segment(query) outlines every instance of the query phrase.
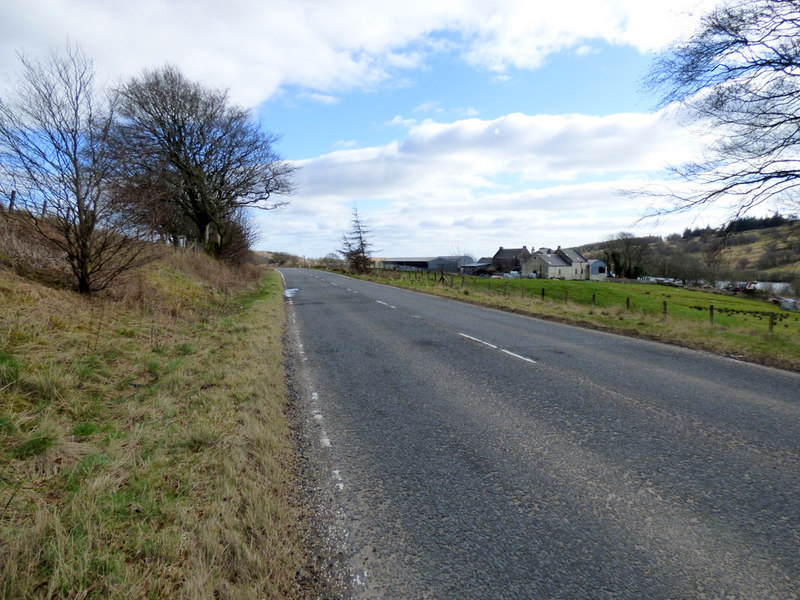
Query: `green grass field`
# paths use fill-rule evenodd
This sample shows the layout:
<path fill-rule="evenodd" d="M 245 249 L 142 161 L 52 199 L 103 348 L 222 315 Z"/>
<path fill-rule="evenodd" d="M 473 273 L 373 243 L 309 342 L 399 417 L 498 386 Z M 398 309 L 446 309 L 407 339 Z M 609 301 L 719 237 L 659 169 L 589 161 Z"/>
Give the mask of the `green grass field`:
<path fill-rule="evenodd" d="M 681 345 L 787 369 L 800 370 L 800 314 L 783 311 L 776 305 L 759 299 L 657 285 L 637 283 L 516 279 L 496 279 L 462 276 L 446 276 L 444 281 L 436 274 L 387 272 L 373 274 L 368 278 L 375 281 L 445 296 L 477 304 L 599 329 Z"/>

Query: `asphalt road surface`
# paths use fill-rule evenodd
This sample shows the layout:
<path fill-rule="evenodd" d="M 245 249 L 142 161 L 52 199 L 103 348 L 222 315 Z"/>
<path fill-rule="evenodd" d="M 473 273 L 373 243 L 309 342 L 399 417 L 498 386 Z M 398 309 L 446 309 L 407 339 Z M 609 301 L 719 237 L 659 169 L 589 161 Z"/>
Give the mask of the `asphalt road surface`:
<path fill-rule="evenodd" d="M 800 376 L 692 351 L 508 314 L 321 272 L 283 269 L 295 352 L 295 384 L 313 461 L 318 467 L 318 492 L 331 506 L 327 525 L 343 579 L 340 594 L 354 598 L 566 598 L 675 599 L 679 598 L 800 599 Z"/>

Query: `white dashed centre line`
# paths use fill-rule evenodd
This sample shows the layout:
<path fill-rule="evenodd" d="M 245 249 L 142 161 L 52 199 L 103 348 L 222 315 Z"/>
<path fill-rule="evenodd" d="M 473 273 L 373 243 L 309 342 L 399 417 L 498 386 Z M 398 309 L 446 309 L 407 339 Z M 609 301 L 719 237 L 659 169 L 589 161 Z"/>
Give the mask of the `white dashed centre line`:
<path fill-rule="evenodd" d="M 532 364 L 536 364 L 536 361 L 532 359 L 523 356 L 504 349 L 500 349 L 500 351 L 508 355 L 518 359 Z"/>
<path fill-rule="evenodd" d="M 470 340 L 488 347 L 495 350 L 498 350 L 514 358 L 527 362 L 531 364 L 537 364 L 535 360 L 529 358 L 499 347 L 495 345 L 464 333 L 459 333 L 459 335 Z"/>
<path fill-rule="evenodd" d="M 460 336 L 464 337 L 473 341 L 489 347 L 493 349 L 497 349 L 498 347 L 494 345 L 474 337 L 463 333 L 459 333 Z"/>

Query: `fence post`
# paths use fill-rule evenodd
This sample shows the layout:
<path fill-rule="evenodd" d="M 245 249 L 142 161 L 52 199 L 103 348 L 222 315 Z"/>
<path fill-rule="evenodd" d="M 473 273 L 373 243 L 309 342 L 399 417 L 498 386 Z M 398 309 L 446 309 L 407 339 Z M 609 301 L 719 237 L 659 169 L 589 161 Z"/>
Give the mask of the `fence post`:
<path fill-rule="evenodd" d="M 667 305 L 667 301 L 665 299 L 663 302 L 663 314 L 665 317 L 668 313 Z"/>
<path fill-rule="evenodd" d="M 592 295 L 592 306 L 595 307 L 596 305 L 596 295 L 594 292 Z"/>
<path fill-rule="evenodd" d="M 711 325 L 715 324 L 714 323 L 714 306 L 713 304 L 709 306 L 710 322 Z"/>
<path fill-rule="evenodd" d="M 541 293 L 541 298 L 543 302 L 545 299 L 545 289 L 543 286 Z"/>
<path fill-rule="evenodd" d="M 565 290 L 565 303 L 566 305 L 569 301 L 569 297 L 568 290 Z"/>
<path fill-rule="evenodd" d="M 769 318 L 769 334 L 772 335 L 775 322 L 775 313 L 770 313 Z"/>
<path fill-rule="evenodd" d="M 626 310 L 630 310 L 630 297 L 626 297 Z"/>

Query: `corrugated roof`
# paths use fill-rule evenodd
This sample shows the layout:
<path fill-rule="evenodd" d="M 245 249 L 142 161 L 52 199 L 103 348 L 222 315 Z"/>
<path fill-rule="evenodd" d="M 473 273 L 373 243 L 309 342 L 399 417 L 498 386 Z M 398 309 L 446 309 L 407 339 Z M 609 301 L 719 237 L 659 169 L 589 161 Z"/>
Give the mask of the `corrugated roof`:
<path fill-rule="evenodd" d="M 439 260 L 446 261 L 451 261 L 455 262 L 467 258 L 466 256 L 435 256 L 431 257 L 399 257 L 387 258 L 381 259 L 385 262 L 431 262 Z"/>
<path fill-rule="evenodd" d="M 430 262 L 441 257 L 400 257 L 398 258 L 385 258 L 383 262 Z"/>
<path fill-rule="evenodd" d="M 492 261 L 490 260 L 486 262 L 481 262 L 465 264 L 460 266 L 467 267 L 487 267 L 492 265 Z"/>

